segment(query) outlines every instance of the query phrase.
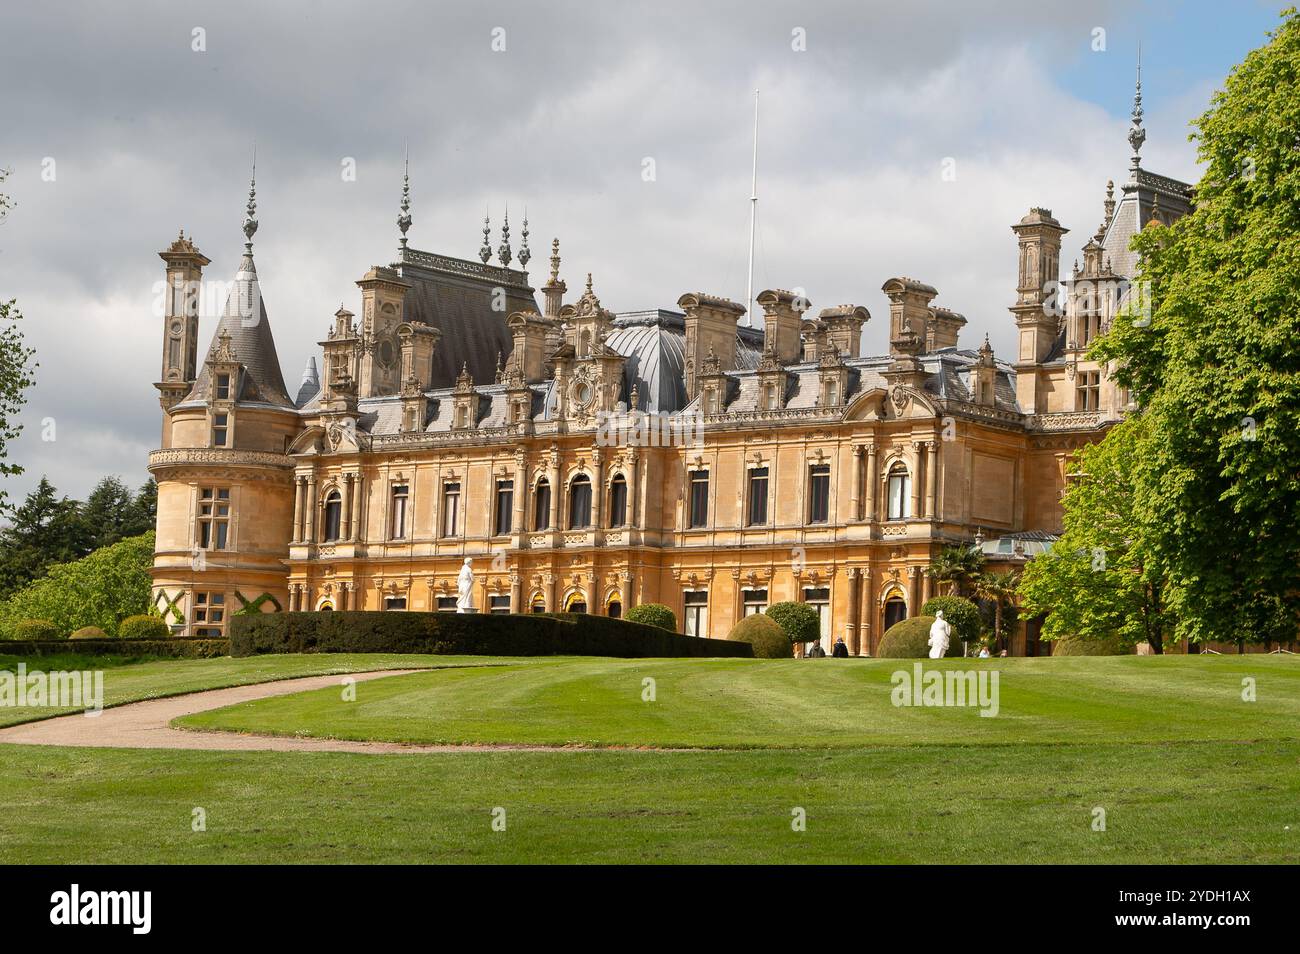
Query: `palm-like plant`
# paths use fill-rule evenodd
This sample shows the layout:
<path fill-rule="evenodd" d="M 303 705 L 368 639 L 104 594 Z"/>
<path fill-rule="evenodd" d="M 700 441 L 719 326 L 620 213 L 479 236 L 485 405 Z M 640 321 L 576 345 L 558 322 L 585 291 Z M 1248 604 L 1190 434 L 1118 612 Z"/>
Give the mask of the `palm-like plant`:
<path fill-rule="evenodd" d="M 1003 632 L 1003 621 L 1004 609 L 1015 605 L 1021 575 L 1015 570 L 1006 572 L 983 572 L 978 574 L 973 581 L 973 588 L 977 597 L 994 604 L 994 636 L 995 642 L 1002 650 L 1007 648 Z"/>
<path fill-rule="evenodd" d="M 931 578 L 938 583 L 946 585 L 947 589 L 944 595 L 952 595 L 965 596 L 983 571 L 985 559 L 981 551 L 970 546 L 949 546 L 942 549 L 929 565 L 927 572 Z"/>

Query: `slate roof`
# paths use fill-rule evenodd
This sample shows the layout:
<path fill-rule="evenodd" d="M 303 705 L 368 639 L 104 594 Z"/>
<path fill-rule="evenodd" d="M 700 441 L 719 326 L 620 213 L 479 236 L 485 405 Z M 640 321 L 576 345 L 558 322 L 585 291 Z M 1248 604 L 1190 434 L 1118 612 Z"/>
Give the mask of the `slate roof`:
<path fill-rule="evenodd" d="M 297 407 L 289 395 L 284 381 L 251 251 L 246 250 L 239 265 L 231 292 L 210 344 L 204 365 L 198 369 L 194 386 L 182 403 L 206 402 L 211 392 L 210 372 L 205 362 L 213 358 L 223 333 L 229 335 L 232 349 L 237 359 L 246 368 L 238 401 L 245 403 L 258 403 L 293 409 Z"/>

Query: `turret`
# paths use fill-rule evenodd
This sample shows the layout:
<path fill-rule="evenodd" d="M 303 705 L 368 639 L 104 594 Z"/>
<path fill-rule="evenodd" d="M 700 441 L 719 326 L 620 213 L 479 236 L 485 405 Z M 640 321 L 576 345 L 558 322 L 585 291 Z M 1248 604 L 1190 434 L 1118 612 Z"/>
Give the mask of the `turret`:
<path fill-rule="evenodd" d="M 165 412 L 181 401 L 195 384 L 197 367 L 197 342 L 202 268 L 211 263 L 182 232 L 166 250 L 158 254 L 166 264 L 166 284 L 161 377 L 155 385 L 159 391 L 161 405 Z"/>

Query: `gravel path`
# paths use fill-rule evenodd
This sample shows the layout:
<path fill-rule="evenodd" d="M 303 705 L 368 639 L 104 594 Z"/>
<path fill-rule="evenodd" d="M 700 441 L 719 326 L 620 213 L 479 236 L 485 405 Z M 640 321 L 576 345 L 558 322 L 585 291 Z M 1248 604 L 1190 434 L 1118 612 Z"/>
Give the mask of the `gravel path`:
<path fill-rule="evenodd" d="M 200 692 L 106 708 L 95 718 L 79 713 L 0 729 L 0 743 L 97 747 L 247 751 L 252 750 L 367 753 L 373 754 L 458 752 L 470 749 L 519 750 L 552 748 L 540 746 L 505 745 L 497 746 L 413 745 L 388 742 L 368 742 L 183 730 L 170 727 L 171 720 L 199 712 L 280 695 L 340 686 L 347 676 L 359 682 L 429 670 L 388 670 L 296 678 Z"/>

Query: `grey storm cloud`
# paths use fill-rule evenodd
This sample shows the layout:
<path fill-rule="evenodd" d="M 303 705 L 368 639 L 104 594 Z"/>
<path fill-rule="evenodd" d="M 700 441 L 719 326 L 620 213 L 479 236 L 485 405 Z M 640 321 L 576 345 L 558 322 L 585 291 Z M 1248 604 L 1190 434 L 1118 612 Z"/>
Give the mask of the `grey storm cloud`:
<path fill-rule="evenodd" d="M 1062 88 L 1051 72 L 1063 49 L 1084 55 L 1094 26 L 1110 30 L 1114 69 L 1130 73 L 1126 4 L 1026 3 L 492 3 L 60 4 L 7 10 L 0 73 L 0 165 L 14 171 L 5 186 L 19 204 L 0 227 L 0 296 L 18 298 L 42 367 L 13 456 L 29 470 L 10 485 L 20 495 L 44 472 L 65 492 L 81 495 L 105 472 L 139 483 L 160 426 L 156 396 L 161 324 L 150 306 L 163 270 L 156 254 L 183 228 L 212 260 L 208 277 L 229 280 L 238 261 L 250 158 L 256 142 L 260 229 L 255 250 L 268 313 L 291 392 L 340 300 L 356 308 L 355 281 L 369 266 L 394 257 L 403 150 L 410 148 L 415 247 L 473 258 L 486 208 L 495 246 L 507 202 L 515 248 L 527 206 L 535 276 L 544 275 L 551 236 L 559 236 L 571 290 L 593 272 L 597 294 L 613 310 L 671 306 L 688 289 L 744 298 L 753 89 L 763 90 L 756 287 L 802 288 L 816 307 L 853 301 L 871 308 L 867 350 L 885 349 L 885 278 L 909 273 L 939 287 L 941 302 L 968 315 L 971 347 L 987 332 L 1001 356 L 1011 354 L 1015 243 L 1007 227 L 1031 205 L 1050 205 L 1082 245 L 1099 221 L 1105 180 L 1125 175 L 1127 103 L 1093 103 Z M 1195 90 L 1165 139 L 1153 135 L 1144 153 L 1152 169 L 1191 179 L 1196 168 L 1180 127 L 1208 98 L 1209 88 Z M 944 160 L 955 161 L 955 181 L 940 178 Z M 795 29 L 806 35 L 806 51 L 791 48 Z M 355 182 L 340 175 L 348 159 L 356 163 Z M 504 52 L 491 48 L 497 28 L 504 30 Z"/>

